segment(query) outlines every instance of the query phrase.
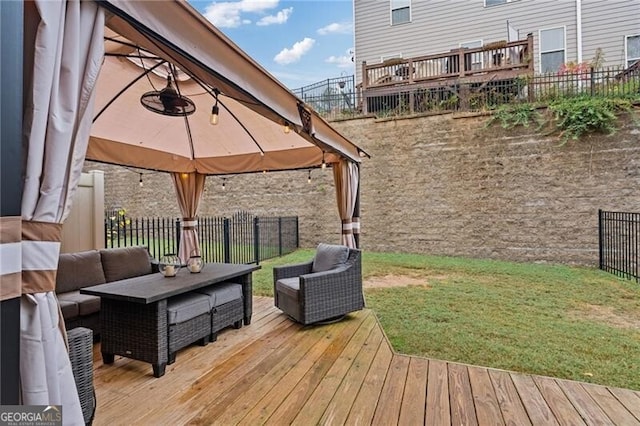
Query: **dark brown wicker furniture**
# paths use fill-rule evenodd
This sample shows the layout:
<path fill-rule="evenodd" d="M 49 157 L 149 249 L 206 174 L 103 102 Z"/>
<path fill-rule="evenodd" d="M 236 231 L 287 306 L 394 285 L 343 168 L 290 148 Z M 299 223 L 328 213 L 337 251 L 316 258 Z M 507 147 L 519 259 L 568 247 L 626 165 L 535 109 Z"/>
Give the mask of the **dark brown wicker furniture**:
<path fill-rule="evenodd" d="M 209 343 L 211 332 L 211 308 L 209 297 L 195 292 L 190 292 L 169 298 L 167 304 L 168 322 L 168 364 L 174 364 L 177 351 L 199 340 L 200 346 L 205 346 Z M 242 309 L 239 314 L 242 315 Z"/>
<path fill-rule="evenodd" d="M 157 272 L 157 265 L 150 255 L 147 248 L 143 246 L 134 246 L 97 250 L 92 250 L 73 253 L 66 253 L 60 254 L 56 279 L 56 292 L 65 322 L 65 326 L 67 330 L 79 327 L 91 328 L 95 338 L 100 334 L 99 321 L 100 297 L 79 293 L 81 288 Z"/>
<path fill-rule="evenodd" d="M 332 269 L 319 272 L 312 272 L 315 258 L 305 263 L 273 268 L 275 305 L 296 321 L 306 325 L 336 319 L 348 313 L 365 308 L 362 287 L 361 260 L 361 250 L 344 248 L 349 251 L 344 263 Z"/>
<path fill-rule="evenodd" d="M 115 354 L 151 363 L 155 378 L 164 375 L 169 353 L 167 313 L 167 302 L 169 298 L 214 284 L 232 280 L 241 284 L 243 296 L 243 317 L 246 325 L 250 324 L 252 312 L 252 272 L 261 268 L 255 265 L 221 264 L 208 264 L 201 273 L 192 274 L 182 268 L 175 277 L 167 278 L 157 273 L 81 289 L 80 293 L 101 296 L 101 302 L 102 356 L 105 364 L 112 364 Z"/>
<path fill-rule="evenodd" d="M 84 327 L 76 327 L 76 328 L 68 330 L 67 335 L 70 359 L 73 373 L 79 397 L 85 424 L 91 424 L 94 416 L 96 404 L 93 381 L 93 339 L 92 330 Z"/>
<path fill-rule="evenodd" d="M 209 298 L 211 309 L 211 331 L 210 340 L 214 343 L 217 339 L 217 333 L 226 327 L 233 326 L 237 329 L 242 328 L 243 312 L 243 297 L 241 284 L 233 283 L 225 283 L 211 286 L 196 290 L 196 292 L 201 293 Z"/>

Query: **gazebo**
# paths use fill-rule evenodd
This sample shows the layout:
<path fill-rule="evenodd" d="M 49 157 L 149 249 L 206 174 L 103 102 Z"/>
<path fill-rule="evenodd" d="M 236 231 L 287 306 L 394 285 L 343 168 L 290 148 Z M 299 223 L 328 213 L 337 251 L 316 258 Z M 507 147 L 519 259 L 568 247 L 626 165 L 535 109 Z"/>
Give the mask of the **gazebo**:
<path fill-rule="evenodd" d="M 3 66 L 3 105 L 24 105 L 10 113 L 3 108 L 2 121 L 14 120 L 3 128 L 2 169 L 2 219 L 0 223 L 2 346 L 2 404 L 64 405 L 65 420 L 82 422 L 76 394 L 64 390 L 74 386 L 54 292 L 62 224 L 68 215 L 85 159 L 171 173 L 183 218 L 183 257 L 198 245 L 195 229 L 198 204 L 206 176 L 319 167 L 325 162 L 333 167 L 344 245 L 358 246 L 359 214 L 359 163 L 367 154 L 336 131 L 185 2 L 171 1 L 158 3 L 126 0 L 53 2 L 38 0 L 1 3 L 3 54 L 15 54 L 17 66 Z M 21 83 L 8 85 L 4 75 L 11 75 Z M 14 346 L 13 354 L 4 350 Z"/>

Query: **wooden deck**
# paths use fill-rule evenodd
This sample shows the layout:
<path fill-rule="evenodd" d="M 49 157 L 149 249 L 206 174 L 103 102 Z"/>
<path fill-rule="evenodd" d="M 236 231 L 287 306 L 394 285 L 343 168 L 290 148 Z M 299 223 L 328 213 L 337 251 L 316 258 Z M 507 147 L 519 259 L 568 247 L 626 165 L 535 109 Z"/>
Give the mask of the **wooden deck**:
<path fill-rule="evenodd" d="M 310 425 L 314 424 L 443 425 L 504 425 L 549 424 L 640 425 L 640 392 L 472 366 L 393 353 L 373 313 L 369 309 L 359 312 L 336 324 L 304 328 L 294 323 L 274 307 L 272 298 L 255 298 L 252 324 L 239 330 L 229 329 L 219 334 L 218 341 L 205 347 L 193 346 L 179 352 L 175 364 L 167 367 L 166 375 L 157 379 L 152 376 L 151 365 L 117 356 L 113 365 L 103 365 L 99 353 L 99 343 L 94 346 L 94 371 L 98 404 L 94 425 L 235 424 Z"/>

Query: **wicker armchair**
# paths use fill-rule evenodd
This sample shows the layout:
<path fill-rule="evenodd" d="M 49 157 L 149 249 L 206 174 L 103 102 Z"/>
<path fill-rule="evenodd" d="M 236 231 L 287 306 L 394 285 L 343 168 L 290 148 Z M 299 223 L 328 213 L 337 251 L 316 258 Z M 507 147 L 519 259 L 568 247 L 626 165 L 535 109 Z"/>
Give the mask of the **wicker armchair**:
<path fill-rule="evenodd" d="M 90 425 L 94 418 L 96 404 L 93 381 L 93 334 L 91 329 L 81 327 L 77 327 L 67 331 L 67 337 L 69 348 L 69 356 L 76 385 L 79 396 L 85 424 Z"/>
<path fill-rule="evenodd" d="M 315 272 L 318 261 L 318 251 L 314 260 L 299 264 L 273 268 L 275 305 L 294 320 L 305 325 L 321 322 L 327 322 L 337 320 L 349 313 L 364 308 L 364 300 L 362 288 L 361 257 L 361 251 L 344 247 L 346 260 L 342 262 L 337 262 L 331 269 Z M 320 244 L 319 250 L 323 247 L 341 247 Z"/>

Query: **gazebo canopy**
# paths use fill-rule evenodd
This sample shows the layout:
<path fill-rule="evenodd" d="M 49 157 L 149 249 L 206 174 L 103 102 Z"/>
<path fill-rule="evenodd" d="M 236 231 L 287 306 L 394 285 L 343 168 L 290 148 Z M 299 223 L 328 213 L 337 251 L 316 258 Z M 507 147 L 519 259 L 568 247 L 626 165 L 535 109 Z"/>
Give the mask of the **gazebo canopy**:
<path fill-rule="evenodd" d="M 12 98 L 23 98 L 22 135 L 2 142 L 20 141 L 24 159 L 19 182 L 22 191 L 20 216 L 3 217 L 0 225 L 3 290 L 0 301 L 19 299 L 19 317 L 12 317 L 12 325 L 20 330 L 20 370 L 21 402 L 26 405 L 64 405 L 65 423 L 82 424 L 82 415 L 63 336 L 55 290 L 62 226 L 70 211 L 85 159 L 170 172 L 173 177 L 183 219 L 183 241 L 197 248 L 197 210 L 206 175 L 306 168 L 321 165 L 323 159 L 333 165 L 337 204 L 342 222 L 342 241 L 355 248 L 359 226 L 359 160 L 364 153 L 313 112 L 184 1 L 84 0 L 51 1 L 34 0 L 23 2 L 13 15 L 24 17 L 22 55 L 24 89 Z M 218 100 L 219 124 L 209 125 L 208 113 Z M 174 92 L 163 91 L 168 73 L 174 78 Z M 154 113 L 140 104 L 142 94 L 157 107 Z M 195 110 L 190 116 L 182 113 L 185 105 Z M 283 132 L 285 124 L 291 131 Z"/>
<path fill-rule="evenodd" d="M 96 161 L 170 172 L 196 172 L 207 175 L 226 174 L 307 168 L 319 166 L 322 162 L 333 163 L 342 158 L 356 164 L 365 153 L 334 129 L 315 112 L 304 106 L 300 100 L 241 50 L 186 2 L 167 1 L 160 3 L 140 1 L 107 0 L 97 2 L 108 11 L 105 22 L 105 58 L 96 87 L 94 118 L 86 159 Z M 171 75 L 173 88 L 180 94 L 193 101 L 195 112 L 188 116 L 169 116 L 150 111 L 141 105 L 141 96 L 151 91 L 159 91 L 167 85 L 167 75 Z M 210 114 L 217 101 L 219 118 L 217 125 L 210 124 Z M 292 130 L 285 134 L 285 125 Z"/>

